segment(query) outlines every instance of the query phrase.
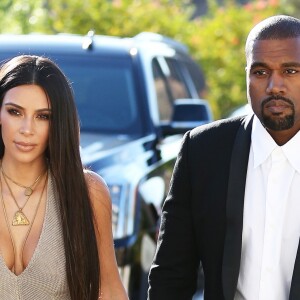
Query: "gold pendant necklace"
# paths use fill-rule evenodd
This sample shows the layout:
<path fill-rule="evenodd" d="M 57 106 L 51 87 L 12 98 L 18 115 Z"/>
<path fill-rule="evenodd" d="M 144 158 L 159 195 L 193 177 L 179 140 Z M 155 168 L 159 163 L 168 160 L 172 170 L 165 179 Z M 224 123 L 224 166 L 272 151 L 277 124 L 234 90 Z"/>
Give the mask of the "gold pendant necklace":
<path fill-rule="evenodd" d="M 18 209 L 14 215 L 12 222 L 13 227 L 14 226 L 25 225 L 29 225 L 30 223 L 28 219 L 22 210 L 23 210 L 27 203 L 31 195 L 27 196 L 27 198 L 23 207 L 20 207 L 14 196 L 10 186 L 9 185 L 7 180 L 3 173 L 3 169 L 2 172 L 2 174 L 5 182 L 9 190 L 10 194 L 14 201 Z"/>
<path fill-rule="evenodd" d="M 30 196 L 33 192 L 34 190 L 34 186 L 37 184 L 41 177 L 43 173 L 40 174 L 33 183 L 29 186 L 25 186 L 15 181 L 6 174 L 3 169 L 1 164 L 1 170 L 3 174 L 4 178 L 6 178 L 8 179 L 15 184 L 25 189 L 24 191 L 24 195 L 26 196 Z"/>
<path fill-rule="evenodd" d="M 2 165 L 2 161 L 1 164 L 1 171 L 6 184 L 9 190 L 10 194 L 14 201 L 18 209 L 14 215 L 12 222 L 12 225 L 15 226 L 25 225 L 29 225 L 30 223 L 28 219 L 24 213 L 23 210 L 27 203 L 34 190 L 34 186 L 38 183 L 43 173 L 39 175 L 36 179 L 33 184 L 28 187 L 20 184 L 16 182 L 8 176 L 6 174 L 3 169 Z M 21 187 L 25 188 L 24 194 L 27 198 L 23 207 L 20 207 L 16 199 L 8 182 L 7 179 L 8 179 L 17 185 Z"/>
<path fill-rule="evenodd" d="M 22 244 L 21 255 L 21 261 L 23 261 L 23 252 L 25 244 L 27 240 L 33 224 L 37 214 L 46 185 L 48 177 L 48 172 L 47 172 L 45 181 L 36 209 L 34 213 L 32 221 L 28 229 L 25 237 Z M 7 225 L 11 241 L 12 241 L 13 250 L 14 254 L 14 257 L 16 257 L 15 246 L 15 244 L 11 229 L 11 226 L 9 225 L 7 213 L 4 201 L 3 194 L 3 188 L 2 183 L 1 176 L 0 174 L 0 178 L 1 196 L 1 200 L 4 214 L 5 218 L 6 225 Z M 24 265 L 22 263 L 23 267 L 24 269 Z M 5 179 L 4 175 L 3 178 Z"/>
<path fill-rule="evenodd" d="M 28 219 L 25 215 L 21 210 L 20 210 L 16 212 L 13 218 L 12 225 L 14 226 L 25 225 L 29 225 L 30 223 Z"/>

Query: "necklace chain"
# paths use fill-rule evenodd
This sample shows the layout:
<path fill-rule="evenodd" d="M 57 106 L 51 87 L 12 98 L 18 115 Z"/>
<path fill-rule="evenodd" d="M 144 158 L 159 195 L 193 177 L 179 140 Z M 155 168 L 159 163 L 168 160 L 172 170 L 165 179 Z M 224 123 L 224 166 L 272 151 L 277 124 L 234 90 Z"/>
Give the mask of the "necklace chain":
<path fill-rule="evenodd" d="M 15 181 L 6 174 L 3 169 L 2 164 L 1 166 L 1 172 L 3 173 L 5 180 L 6 178 L 8 179 L 15 184 L 25 189 L 24 194 L 26 195 L 24 196 L 29 196 L 33 193 L 34 189 L 34 187 L 38 182 L 43 174 L 43 173 L 40 174 L 30 186 L 26 186 L 19 183 Z"/>
<path fill-rule="evenodd" d="M 16 199 L 8 182 L 7 179 L 11 180 L 11 181 L 20 186 L 21 186 L 6 175 L 1 164 L 1 171 L 2 175 L 10 193 L 10 194 L 14 201 L 18 209 L 14 215 L 12 223 L 12 225 L 16 226 L 23 225 L 29 225 L 30 223 L 28 219 L 24 213 L 23 210 L 27 203 L 28 203 L 29 199 L 33 192 L 33 186 L 37 184 L 43 174 L 40 174 L 33 184 L 29 187 L 24 187 L 27 189 L 30 189 L 31 193 L 26 193 L 26 189 L 24 193 L 27 198 L 23 206 L 19 206 L 19 205 Z"/>
<path fill-rule="evenodd" d="M 8 188 L 11 196 L 13 199 L 18 209 L 14 215 L 12 223 L 12 225 L 16 226 L 17 225 L 29 225 L 30 223 L 28 219 L 22 210 L 24 210 L 23 209 L 27 203 L 30 197 L 30 194 L 29 197 L 28 195 L 25 203 L 22 208 L 19 206 L 15 197 L 14 196 L 10 186 L 9 185 L 4 175 L 3 177 Z M 3 173 L 2 174 L 3 176 Z"/>
<path fill-rule="evenodd" d="M 24 239 L 23 244 L 22 242 L 21 257 L 22 266 L 24 269 L 23 260 L 23 253 L 25 244 L 27 240 L 33 224 L 37 214 L 46 185 L 48 176 L 48 172 L 47 172 L 45 181 L 36 209 L 33 216 L 32 221 Z M 1 177 L 0 175 L 1 196 L 1 200 L 5 218 L 6 224 L 8 228 L 9 233 L 13 248 L 14 256 L 16 259 L 15 244 L 14 239 L 12 234 L 11 227 L 9 224 L 8 219 L 6 208 L 4 201 L 3 192 L 3 187 Z M 5 178 L 4 175 L 3 178 Z"/>

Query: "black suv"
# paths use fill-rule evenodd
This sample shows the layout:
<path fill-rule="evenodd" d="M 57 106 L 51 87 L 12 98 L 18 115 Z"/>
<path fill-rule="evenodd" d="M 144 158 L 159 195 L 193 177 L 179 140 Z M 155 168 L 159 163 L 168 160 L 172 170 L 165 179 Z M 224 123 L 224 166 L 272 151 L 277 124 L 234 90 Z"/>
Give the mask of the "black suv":
<path fill-rule="evenodd" d="M 50 57 L 60 66 L 72 83 L 81 122 L 81 152 L 83 163 L 101 175 L 106 181 L 110 189 L 113 209 L 113 230 L 116 254 L 123 282 L 131 300 L 146 300 L 148 271 L 155 251 L 157 230 L 161 205 L 166 195 L 172 170 L 177 154 L 183 132 L 200 124 L 210 122 L 212 118 L 207 102 L 198 98 L 205 87 L 203 75 L 196 63 L 191 59 L 185 46 L 161 35 L 150 33 L 142 33 L 132 38 L 120 38 L 95 35 L 91 32 L 86 36 L 64 34 L 52 35 L 0 35 L 0 61 L 5 60 L 19 54 L 35 54 Z"/>

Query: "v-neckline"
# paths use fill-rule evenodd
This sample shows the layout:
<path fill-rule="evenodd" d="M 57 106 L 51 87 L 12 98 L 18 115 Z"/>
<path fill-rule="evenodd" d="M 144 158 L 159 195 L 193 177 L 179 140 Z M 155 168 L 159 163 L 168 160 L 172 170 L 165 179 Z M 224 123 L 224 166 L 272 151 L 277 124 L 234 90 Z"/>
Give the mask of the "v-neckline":
<path fill-rule="evenodd" d="M 37 244 L 29 261 L 29 262 L 22 272 L 18 275 L 9 269 L 1 253 L 0 254 L 0 262 L 3 266 L 4 268 L 10 275 L 11 276 L 15 278 L 19 278 L 25 274 L 26 274 L 28 269 L 30 269 L 35 260 L 36 255 L 37 256 L 40 245 L 43 238 L 46 225 L 46 220 L 48 223 L 48 219 L 49 199 L 49 189 L 52 188 L 51 177 L 49 173 L 46 194 L 46 206 L 44 218 L 42 228 Z"/>

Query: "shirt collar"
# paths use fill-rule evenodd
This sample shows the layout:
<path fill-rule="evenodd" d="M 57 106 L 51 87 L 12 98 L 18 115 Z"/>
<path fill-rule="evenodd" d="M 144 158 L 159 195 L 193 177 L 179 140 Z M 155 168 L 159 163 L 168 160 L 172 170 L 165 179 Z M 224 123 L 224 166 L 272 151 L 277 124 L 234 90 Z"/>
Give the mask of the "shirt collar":
<path fill-rule="evenodd" d="M 254 158 L 254 163 L 253 167 L 256 168 L 266 160 L 277 147 L 280 147 L 286 157 L 294 169 L 296 169 L 299 174 L 300 172 L 300 157 L 299 153 L 300 145 L 300 131 L 291 139 L 287 143 L 282 146 L 278 146 L 268 132 L 263 126 L 257 117 L 258 116 L 254 116 L 251 137 L 251 142 L 253 150 Z"/>
<path fill-rule="evenodd" d="M 300 145 L 300 131 L 298 131 L 296 135 L 285 144 L 281 147 L 283 151 L 283 152 L 294 169 L 296 169 L 297 172 L 300 173 L 300 157 L 299 153 Z"/>
<path fill-rule="evenodd" d="M 254 168 L 258 167 L 261 164 L 267 159 L 274 149 L 278 146 L 267 131 L 262 125 L 258 118 L 254 114 L 251 137 L 251 142 L 253 150 L 254 158 Z"/>

